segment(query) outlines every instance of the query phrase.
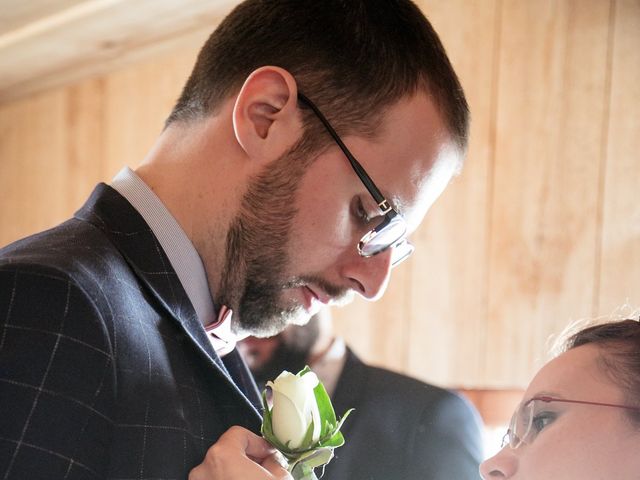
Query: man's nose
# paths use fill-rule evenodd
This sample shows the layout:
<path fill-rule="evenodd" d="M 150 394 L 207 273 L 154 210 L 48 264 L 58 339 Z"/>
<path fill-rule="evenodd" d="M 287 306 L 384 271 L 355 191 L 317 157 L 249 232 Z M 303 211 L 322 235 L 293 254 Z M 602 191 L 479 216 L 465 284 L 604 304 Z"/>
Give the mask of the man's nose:
<path fill-rule="evenodd" d="M 345 268 L 344 274 L 351 282 L 353 289 L 368 300 L 377 300 L 382 296 L 389 282 L 391 269 L 392 248 L 391 248 L 371 257 L 363 257 L 359 256 Z"/>

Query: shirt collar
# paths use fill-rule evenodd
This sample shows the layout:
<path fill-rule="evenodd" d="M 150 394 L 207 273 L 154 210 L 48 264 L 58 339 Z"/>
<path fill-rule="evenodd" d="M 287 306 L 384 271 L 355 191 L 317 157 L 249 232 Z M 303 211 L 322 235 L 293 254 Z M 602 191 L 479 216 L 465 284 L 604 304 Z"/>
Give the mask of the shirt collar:
<path fill-rule="evenodd" d="M 149 226 L 166 254 L 198 317 L 203 326 L 210 326 L 214 324 L 214 328 L 206 328 L 216 351 L 220 354 L 233 350 L 236 341 L 230 330 L 231 315 L 222 311 L 220 317 L 216 315 L 203 263 L 193 244 L 179 224 L 160 199 L 146 183 L 132 170 L 128 167 L 124 167 L 112 180 L 111 186 L 123 196 L 140 214 Z"/>

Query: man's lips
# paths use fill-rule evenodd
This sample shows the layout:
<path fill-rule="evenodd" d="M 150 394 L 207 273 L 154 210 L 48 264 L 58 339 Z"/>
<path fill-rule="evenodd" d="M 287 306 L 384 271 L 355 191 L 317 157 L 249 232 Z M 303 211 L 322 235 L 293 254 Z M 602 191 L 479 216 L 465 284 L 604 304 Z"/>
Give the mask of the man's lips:
<path fill-rule="evenodd" d="M 330 297 L 320 290 L 321 289 L 314 288 L 308 285 L 302 285 L 301 288 L 303 295 L 303 306 L 306 311 L 314 315 L 322 306 L 327 304 L 331 300 Z"/>
<path fill-rule="evenodd" d="M 331 301 L 331 297 L 327 294 L 321 289 L 317 287 L 306 285 L 305 287 L 309 290 L 316 300 L 324 305 L 326 305 Z"/>

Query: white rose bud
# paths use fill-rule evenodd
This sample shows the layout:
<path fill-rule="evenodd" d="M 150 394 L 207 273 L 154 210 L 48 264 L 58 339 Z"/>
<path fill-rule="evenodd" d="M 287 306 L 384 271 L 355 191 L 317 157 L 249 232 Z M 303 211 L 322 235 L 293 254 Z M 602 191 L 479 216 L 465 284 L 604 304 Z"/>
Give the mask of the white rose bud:
<path fill-rule="evenodd" d="M 319 411 L 313 389 L 319 384 L 317 376 L 310 371 L 300 376 L 284 371 L 272 382 L 268 382 L 267 386 L 271 387 L 273 392 L 272 425 L 273 433 L 280 442 L 292 449 L 300 448 L 306 433 L 312 421 L 314 422 L 311 444 L 318 441 L 321 431 L 321 423 Z"/>

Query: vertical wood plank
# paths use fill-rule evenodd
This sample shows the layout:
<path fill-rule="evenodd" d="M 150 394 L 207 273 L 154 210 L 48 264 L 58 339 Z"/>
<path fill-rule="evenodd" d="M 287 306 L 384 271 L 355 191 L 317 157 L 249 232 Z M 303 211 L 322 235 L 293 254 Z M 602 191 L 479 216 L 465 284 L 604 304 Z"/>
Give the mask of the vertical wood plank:
<path fill-rule="evenodd" d="M 611 68 L 611 95 L 607 141 L 603 203 L 602 244 L 600 263 L 600 288 L 596 312 L 602 316 L 613 313 L 620 307 L 626 304 L 630 307 L 627 311 L 640 308 L 640 56 L 640 0 L 616 0 Z"/>
<path fill-rule="evenodd" d="M 410 264 L 406 262 L 392 271 L 391 280 L 387 291 L 382 299 L 374 303 L 358 298 L 351 304 L 342 308 L 332 308 L 336 332 L 344 337 L 346 341 L 363 359 L 372 364 L 400 371 L 407 371 L 408 321 L 409 315 L 407 299 L 407 287 L 409 283 Z"/>
<path fill-rule="evenodd" d="M 163 126 L 189 75 L 197 54 L 199 45 L 192 45 L 165 56 L 115 72 L 105 77 L 105 164 L 104 175 L 108 180 L 125 165 L 135 167 L 144 159 L 162 130 Z"/>
<path fill-rule="evenodd" d="M 61 164 L 58 168 L 64 171 L 64 195 L 66 202 L 64 216 L 68 217 L 84 203 L 97 183 L 103 179 L 104 149 L 104 81 L 100 78 L 95 78 L 64 89 L 66 99 L 65 110 L 65 142 L 64 157 L 60 159 Z"/>
<path fill-rule="evenodd" d="M 5 244 L 29 234 L 52 226 L 64 219 L 66 215 L 65 169 L 61 167 L 65 154 L 66 125 L 65 120 L 65 91 L 59 90 L 0 107 L 0 180 L 2 184 L 0 191 L 0 244 Z"/>
<path fill-rule="evenodd" d="M 406 287 L 410 292 L 410 321 L 409 372 L 420 378 L 441 384 L 461 386 L 473 384 L 480 377 L 483 355 L 482 340 L 486 334 L 487 219 L 488 213 L 489 177 L 492 157 L 491 128 L 497 17 L 496 1 L 483 0 L 475 1 L 458 0 L 445 2 L 429 1 L 423 2 L 425 12 L 438 32 L 465 89 L 472 114 L 471 140 L 466 164 L 460 177 L 455 179 L 435 205 L 413 239 L 417 245 L 415 257 L 411 262 L 411 276 Z"/>
<path fill-rule="evenodd" d="M 603 124 L 605 118 L 610 2 L 599 0 L 549 0 L 533 2 L 505 1 L 503 5 L 497 112 L 497 136 L 491 231 L 487 359 L 486 385 L 524 385 L 544 356 L 547 336 L 560 330 L 572 319 L 591 316 L 597 270 L 596 254 L 598 240 L 597 219 Z"/>

